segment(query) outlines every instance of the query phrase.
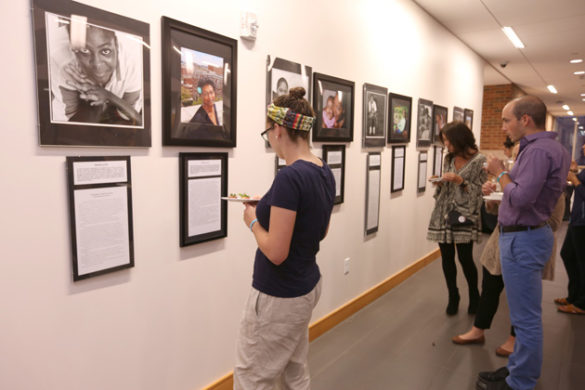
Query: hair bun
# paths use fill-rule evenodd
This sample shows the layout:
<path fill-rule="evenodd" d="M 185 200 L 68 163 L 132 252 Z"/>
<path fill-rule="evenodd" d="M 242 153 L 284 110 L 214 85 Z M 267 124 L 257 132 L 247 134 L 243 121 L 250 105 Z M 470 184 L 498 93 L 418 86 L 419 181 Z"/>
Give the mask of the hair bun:
<path fill-rule="evenodd" d="M 289 90 L 289 95 L 294 98 L 297 99 L 302 99 L 306 93 L 305 89 L 302 87 L 294 87 Z"/>

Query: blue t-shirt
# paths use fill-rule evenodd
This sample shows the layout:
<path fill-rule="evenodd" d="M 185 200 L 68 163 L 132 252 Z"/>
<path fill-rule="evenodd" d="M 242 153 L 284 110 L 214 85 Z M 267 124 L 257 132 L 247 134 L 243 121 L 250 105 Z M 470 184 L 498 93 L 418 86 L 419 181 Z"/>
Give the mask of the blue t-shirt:
<path fill-rule="evenodd" d="M 273 263 L 258 249 L 255 258 L 253 278 L 253 287 L 266 294 L 278 297 L 297 297 L 309 293 L 315 286 L 320 278 L 320 272 L 316 260 L 316 254 L 319 250 L 319 243 L 325 236 L 331 215 L 335 193 L 335 180 L 329 167 L 323 161 L 323 167 L 304 160 L 297 160 L 292 164 L 281 169 L 276 176 L 271 187 L 258 203 L 256 210 L 258 221 L 264 229 L 269 230 L 270 207 L 275 206 L 296 211 L 296 218 L 288 257 L 278 266 Z"/>

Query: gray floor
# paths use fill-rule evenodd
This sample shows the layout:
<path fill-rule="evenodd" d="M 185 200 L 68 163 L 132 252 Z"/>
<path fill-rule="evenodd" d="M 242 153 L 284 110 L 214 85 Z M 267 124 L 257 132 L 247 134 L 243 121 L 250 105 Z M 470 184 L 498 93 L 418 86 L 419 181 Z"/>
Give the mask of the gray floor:
<path fill-rule="evenodd" d="M 465 283 L 461 270 L 458 265 L 458 283 L 462 296 L 459 313 L 451 318 L 445 315 L 447 295 L 439 259 L 376 301 L 311 343 L 309 358 L 313 390 L 331 390 L 356 389 L 433 390 L 448 389 L 461 390 L 474 389 L 477 372 L 499 368 L 507 363 L 507 359 L 495 356 L 494 350 L 508 337 L 510 326 L 506 296 L 502 294 L 500 307 L 491 328 L 486 334 L 486 343 L 482 346 L 456 346 L 451 341 L 451 337 L 468 329 L 473 324 L 473 317 L 468 315 Z M 557 255 L 555 282 L 543 282 L 544 361 L 542 375 L 536 390 L 585 390 L 585 317 L 558 313 L 552 299 L 566 295 L 567 277 L 562 262 Z M 560 246 L 566 230 L 566 222 L 559 232 Z M 481 244 L 474 249 L 476 262 L 481 249 Z"/>

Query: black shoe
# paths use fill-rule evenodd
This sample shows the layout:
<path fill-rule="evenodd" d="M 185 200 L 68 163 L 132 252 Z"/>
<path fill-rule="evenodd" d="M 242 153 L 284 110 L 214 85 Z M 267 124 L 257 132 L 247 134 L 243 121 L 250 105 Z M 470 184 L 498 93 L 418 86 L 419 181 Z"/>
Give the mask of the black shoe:
<path fill-rule="evenodd" d="M 498 381 L 492 382 L 484 382 L 480 377 L 476 383 L 476 390 L 513 390 L 507 383 L 505 379 L 502 379 Z"/>
<path fill-rule="evenodd" d="M 449 296 L 449 300 L 448 305 L 446 309 L 446 314 L 450 316 L 456 315 L 458 311 L 458 307 L 460 299 L 460 298 L 459 294 L 455 295 L 450 294 Z"/>
<path fill-rule="evenodd" d="M 494 371 L 490 371 L 480 372 L 478 375 L 479 378 L 487 382 L 495 382 L 503 380 L 508 376 L 509 376 L 509 371 L 506 366 L 504 366 Z"/>
<path fill-rule="evenodd" d="M 479 298 L 480 300 L 479 293 L 477 293 L 470 296 L 470 297 L 468 309 L 468 314 L 476 314 L 479 304 Z"/>

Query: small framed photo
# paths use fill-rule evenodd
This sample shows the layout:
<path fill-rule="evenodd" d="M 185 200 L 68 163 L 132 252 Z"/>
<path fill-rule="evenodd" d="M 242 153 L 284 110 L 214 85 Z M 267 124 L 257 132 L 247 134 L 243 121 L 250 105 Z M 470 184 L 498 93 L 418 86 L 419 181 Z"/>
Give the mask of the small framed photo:
<path fill-rule="evenodd" d="M 406 146 L 392 146 L 392 159 L 391 182 L 391 193 L 397 192 L 404 189 L 405 175 L 405 156 Z"/>
<path fill-rule="evenodd" d="M 336 192 L 334 200 L 334 204 L 339 204 L 344 202 L 344 194 L 345 160 L 345 145 L 322 145 L 322 153 L 323 159 L 329 166 L 335 179 L 336 188 Z"/>
<path fill-rule="evenodd" d="M 313 86 L 313 105 L 317 118 L 316 123 L 313 130 L 312 141 L 317 142 L 324 142 L 328 141 L 337 142 L 353 142 L 354 105 L 354 82 L 318 73 L 314 73 Z"/>
<path fill-rule="evenodd" d="M 442 177 L 443 159 L 443 148 L 440 146 L 434 146 L 434 156 L 433 165 L 432 176 L 438 177 Z"/>
<path fill-rule="evenodd" d="M 432 128 L 433 120 L 432 122 L 433 103 L 432 101 L 420 98 L 419 97 L 418 104 L 417 127 L 417 147 L 430 147 L 432 140 Z"/>
<path fill-rule="evenodd" d="M 295 87 L 303 87 L 306 92 L 305 98 L 310 102 L 312 95 L 312 67 L 304 65 L 281 58 L 267 55 L 266 107 L 277 97 L 288 94 L 289 90 Z"/>
<path fill-rule="evenodd" d="M 147 147 L 151 146 L 150 89 L 150 57 L 149 24 L 68 0 L 32 0 L 35 51 L 40 145 Z"/>
<path fill-rule="evenodd" d="M 464 109 L 460 107 L 454 106 L 453 109 L 453 119 L 452 119 L 455 123 L 455 121 L 460 122 L 464 122 Z"/>
<path fill-rule="evenodd" d="M 163 145 L 235 147 L 236 143 L 237 89 L 237 40 L 166 17 L 162 17 L 163 73 Z"/>
<path fill-rule="evenodd" d="M 363 115 L 362 138 L 364 147 L 383 147 L 386 142 L 387 116 L 387 96 L 388 92 L 386 88 L 365 83 L 363 86 Z"/>
<path fill-rule="evenodd" d="M 131 169 L 129 156 L 103 156 L 93 157 L 66 157 L 70 215 L 73 268 L 73 280 L 77 281 L 123 269 L 134 267 Z"/>
<path fill-rule="evenodd" d="M 366 194 L 365 217 L 365 223 L 364 232 L 366 236 L 374 233 L 378 231 L 379 221 L 380 195 L 381 165 L 381 152 L 376 152 L 374 153 L 368 153 L 367 159 L 366 176 Z"/>
<path fill-rule="evenodd" d="M 220 199 L 227 196 L 227 153 L 179 153 L 180 173 L 180 246 L 182 247 L 220 238 L 227 237 L 227 200 Z"/>
<path fill-rule="evenodd" d="M 468 127 L 471 130 L 473 130 L 472 125 L 473 127 L 473 110 L 469 109 L 465 109 L 464 112 L 464 122 Z"/>
<path fill-rule="evenodd" d="M 417 188 L 417 192 L 422 193 L 420 192 L 425 192 L 426 188 L 427 174 L 427 165 L 428 155 L 427 151 L 419 151 L 418 166 L 418 173 Z"/>
<path fill-rule="evenodd" d="M 442 106 L 438 105 L 433 105 L 433 143 L 436 145 L 443 145 L 440 136 L 440 132 L 443 127 L 448 121 L 448 111 L 447 107 Z"/>
<path fill-rule="evenodd" d="M 412 101 L 411 97 L 390 93 L 389 98 L 389 125 L 387 143 L 409 143 L 411 134 L 411 123 Z"/>

